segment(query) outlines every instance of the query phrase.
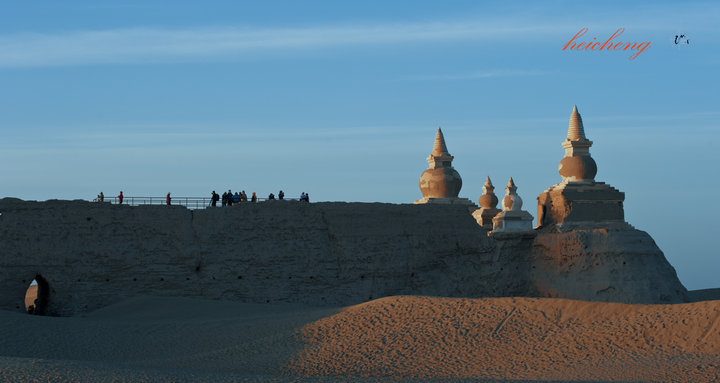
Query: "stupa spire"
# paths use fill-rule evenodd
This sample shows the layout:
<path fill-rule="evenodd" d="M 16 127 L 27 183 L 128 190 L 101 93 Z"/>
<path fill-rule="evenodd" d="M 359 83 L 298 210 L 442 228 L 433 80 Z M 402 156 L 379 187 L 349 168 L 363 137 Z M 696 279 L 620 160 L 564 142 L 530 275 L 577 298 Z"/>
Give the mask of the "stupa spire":
<path fill-rule="evenodd" d="M 576 105 L 575 104 L 569 121 L 567 140 L 572 141 L 587 140 L 584 130 L 582 119 L 579 113 Z"/>
<path fill-rule="evenodd" d="M 483 187 L 483 191 L 486 193 L 491 192 L 494 190 L 494 187 L 489 177 L 487 175 L 485 183 Z"/>
<path fill-rule="evenodd" d="M 502 201 L 503 210 L 510 210 L 517 211 L 521 210 L 522 206 L 522 200 L 517 193 L 517 187 L 514 182 L 511 176 L 506 187 L 506 194 Z"/>
<path fill-rule="evenodd" d="M 443 157 L 450 156 L 445 141 L 444 136 L 440 127 L 438 127 L 433 147 L 432 156 Z"/>
<path fill-rule="evenodd" d="M 508 184 L 505 189 L 514 194 L 517 189 L 517 187 L 514 182 L 512 177 L 510 177 L 509 180 Z"/>
<path fill-rule="evenodd" d="M 449 152 L 446 145 L 443 133 L 440 127 L 438 127 L 436 134 L 432 152 L 427 158 L 427 160 L 431 168 L 444 167 L 451 167 L 452 162 L 454 158 Z"/>

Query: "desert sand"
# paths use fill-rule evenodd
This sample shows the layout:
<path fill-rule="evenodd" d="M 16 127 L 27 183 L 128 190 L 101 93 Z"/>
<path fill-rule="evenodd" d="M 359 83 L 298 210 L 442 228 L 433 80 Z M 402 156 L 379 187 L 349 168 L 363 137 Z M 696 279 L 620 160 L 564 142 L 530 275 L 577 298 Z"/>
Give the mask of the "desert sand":
<path fill-rule="evenodd" d="M 137 297 L 76 317 L 42 317 L 0 310 L 0 381 L 329 381 L 446 381 L 678 381 L 707 382 L 720 381 L 720 300 L 670 305 L 635 305 L 540 298 L 495 298 L 475 299 L 400 296 L 383 298 L 344 308 L 318 307 L 295 304 L 256 304 L 170 297 Z"/>

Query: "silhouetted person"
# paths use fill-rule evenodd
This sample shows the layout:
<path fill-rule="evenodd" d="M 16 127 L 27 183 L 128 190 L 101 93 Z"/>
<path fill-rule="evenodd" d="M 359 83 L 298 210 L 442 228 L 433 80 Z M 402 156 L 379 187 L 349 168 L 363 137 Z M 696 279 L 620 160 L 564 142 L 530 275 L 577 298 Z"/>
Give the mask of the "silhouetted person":
<path fill-rule="evenodd" d="M 268 197 L 268 200 L 275 200 L 275 197 L 273 193 L 270 193 Z"/>
<path fill-rule="evenodd" d="M 166 205 L 171 205 L 171 193 L 169 193 L 171 192 L 167 193 L 166 198 Z"/>
<path fill-rule="evenodd" d="M 308 202 L 309 204 L 309 194 L 307 193 L 305 193 L 305 202 Z"/>
<path fill-rule="evenodd" d="M 104 196 L 103 192 L 100 192 L 97 198 L 98 198 L 98 202 L 104 202 Z"/>
<path fill-rule="evenodd" d="M 222 196 L 222 205 L 223 207 L 227 205 L 228 198 L 227 197 L 227 192 L 224 192 Z"/>
<path fill-rule="evenodd" d="M 248 201 L 248 198 L 244 190 L 243 190 L 240 195 L 241 199 L 246 202 Z"/>
<path fill-rule="evenodd" d="M 227 206 L 232 206 L 233 202 L 233 195 L 231 191 L 232 190 L 228 190 L 227 197 Z"/>
<path fill-rule="evenodd" d="M 281 189 L 278 194 L 278 198 L 279 200 L 283 200 L 285 195 L 283 191 Z"/>
<path fill-rule="evenodd" d="M 122 205 L 121 204 L 123 203 L 124 195 L 123 197 L 123 193 L 121 190 L 120 193 L 118 197 L 118 204 Z"/>
<path fill-rule="evenodd" d="M 211 206 L 216 207 L 216 204 L 217 202 L 220 198 L 218 194 L 213 190 L 211 196 Z"/>
<path fill-rule="evenodd" d="M 256 203 L 257 201 L 257 197 L 255 192 L 252 193 L 251 202 Z"/>

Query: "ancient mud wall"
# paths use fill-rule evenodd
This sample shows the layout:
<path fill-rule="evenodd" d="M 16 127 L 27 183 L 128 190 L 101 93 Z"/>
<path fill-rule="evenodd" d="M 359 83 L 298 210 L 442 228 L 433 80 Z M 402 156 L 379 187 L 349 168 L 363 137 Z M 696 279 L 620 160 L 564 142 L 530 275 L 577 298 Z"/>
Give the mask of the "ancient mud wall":
<path fill-rule="evenodd" d="M 370 203 L 300 203 L 289 200 L 192 211 L 180 206 L 148 206 L 134 207 L 76 201 L 29 202 L 6 198 L 0 201 L 0 309 L 23 311 L 23 297 L 30 281 L 39 276 L 46 285 L 48 315 L 74 315 L 140 294 L 201 297 L 252 302 L 298 302 L 321 305 L 348 305 L 384 296 L 404 294 L 463 297 L 500 296 L 553 296 L 627 302 L 677 302 L 687 299 L 674 271 L 646 233 L 632 230 L 624 236 L 633 244 L 642 233 L 649 239 L 626 252 L 622 241 L 602 239 L 603 235 L 565 238 L 556 233 L 493 239 L 474 221 L 466 207 L 449 205 L 401 205 Z M 593 266 L 600 259 L 613 267 Z M 581 257 L 569 267 L 568 257 Z M 641 288 L 638 294 L 627 294 L 628 289 Z M 652 275 L 643 270 L 651 264 Z"/>

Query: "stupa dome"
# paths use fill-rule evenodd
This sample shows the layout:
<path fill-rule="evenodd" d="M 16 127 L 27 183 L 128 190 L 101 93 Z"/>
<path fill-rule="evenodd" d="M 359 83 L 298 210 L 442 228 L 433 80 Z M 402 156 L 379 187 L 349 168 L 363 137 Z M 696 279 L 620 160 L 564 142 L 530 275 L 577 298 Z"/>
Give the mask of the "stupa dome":
<path fill-rule="evenodd" d="M 478 198 L 478 203 L 481 208 L 488 209 L 495 209 L 499 201 L 497 197 L 494 193 L 494 187 L 491 182 L 489 176 L 488 176 L 483 187 L 483 194 Z"/>
<path fill-rule="evenodd" d="M 563 179 L 571 182 L 576 181 L 589 180 L 593 180 L 597 172 L 597 165 L 593 158 L 589 156 L 573 156 L 571 157 L 564 157 L 560 162 L 558 170 Z"/>

